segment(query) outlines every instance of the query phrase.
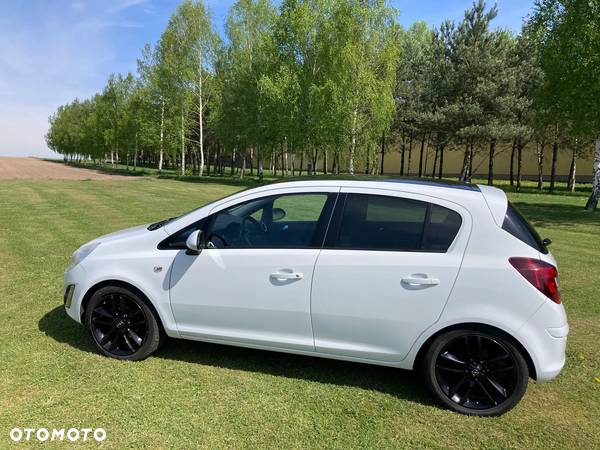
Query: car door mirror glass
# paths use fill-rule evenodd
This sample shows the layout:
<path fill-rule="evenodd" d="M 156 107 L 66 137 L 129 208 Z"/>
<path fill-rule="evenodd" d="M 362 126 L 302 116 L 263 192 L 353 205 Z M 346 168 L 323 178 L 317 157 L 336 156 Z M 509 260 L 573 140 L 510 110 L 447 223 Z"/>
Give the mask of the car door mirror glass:
<path fill-rule="evenodd" d="M 272 217 L 273 221 L 279 221 L 285 218 L 286 214 L 285 210 L 281 208 L 273 208 L 272 213 Z"/>

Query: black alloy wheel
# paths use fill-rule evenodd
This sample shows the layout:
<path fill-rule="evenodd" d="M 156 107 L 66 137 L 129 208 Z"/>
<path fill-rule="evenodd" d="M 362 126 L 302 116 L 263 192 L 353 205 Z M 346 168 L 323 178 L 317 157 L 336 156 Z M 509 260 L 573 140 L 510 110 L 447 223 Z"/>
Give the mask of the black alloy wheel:
<path fill-rule="evenodd" d="M 100 289 L 92 296 L 85 314 L 87 327 L 95 345 L 102 354 L 119 359 L 137 360 L 144 359 L 156 350 L 160 342 L 160 330 L 155 315 L 145 302 L 136 293 L 120 287 L 115 286 Z"/>
<path fill-rule="evenodd" d="M 426 380 L 430 388 L 442 403 L 454 410 L 465 414 L 490 416 L 502 414 L 518 403 L 525 391 L 529 376 L 526 361 L 511 340 L 499 334 L 467 330 L 454 330 L 439 337 L 433 342 L 426 356 L 425 367 Z"/>

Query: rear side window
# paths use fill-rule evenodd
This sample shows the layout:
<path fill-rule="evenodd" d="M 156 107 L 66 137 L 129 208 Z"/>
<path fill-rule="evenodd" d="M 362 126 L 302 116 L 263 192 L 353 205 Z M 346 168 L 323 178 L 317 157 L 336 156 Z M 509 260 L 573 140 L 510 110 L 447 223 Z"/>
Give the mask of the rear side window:
<path fill-rule="evenodd" d="M 449 209 L 426 202 L 403 198 L 376 195 L 354 194 L 347 194 L 338 226 L 337 237 L 332 244 L 333 248 L 365 250 L 423 251 L 446 252 L 459 230 L 462 220 L 459 214 Z"/>
<path fill-rule="evenodd" d="M 547 255 L 548 251 L 542 240 L 537 232 L 518 210 L 516 207 L 509 202 L 505 218 L 502 227 L 506 231 L 518 239 L 542 253 Z"/>

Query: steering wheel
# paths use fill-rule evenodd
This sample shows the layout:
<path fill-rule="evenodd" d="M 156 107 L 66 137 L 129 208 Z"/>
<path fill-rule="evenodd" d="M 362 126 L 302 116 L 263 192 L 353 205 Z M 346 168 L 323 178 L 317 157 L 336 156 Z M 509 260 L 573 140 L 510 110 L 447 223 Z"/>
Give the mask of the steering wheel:
<path fill-rule="evenodd" d="M 267 229 L 265 224 L 258 221 L 254 218 L 250 216 L 246 216 L 241 223 L 241 228 L 240 232 L 247 245 L 252 246 L 247 234 L 251 231 L 266 233 Z M 251 230 L 252 227 L 255 230 Z M 247 225 L 250 224 L 250 226 Z"/>

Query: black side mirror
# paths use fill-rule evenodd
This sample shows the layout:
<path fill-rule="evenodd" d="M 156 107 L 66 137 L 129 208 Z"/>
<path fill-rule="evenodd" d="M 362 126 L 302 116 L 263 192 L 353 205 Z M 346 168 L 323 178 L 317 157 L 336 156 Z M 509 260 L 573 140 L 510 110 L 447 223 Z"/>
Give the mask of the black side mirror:
<path fill-rule="evenodd" d="M 550 245 L 551 243 L 552 245 L 552 240 L 549 238 L 544 238 L 542 241 L 542 243 L 545 247 Z"/>
<path fill-rule="evenodd" d="M 281 208 L 273 208 L 272 211 L 272 219 L 273 221 L 277 221 L 282 220 L 286 215 L 286 211 Z"/>

